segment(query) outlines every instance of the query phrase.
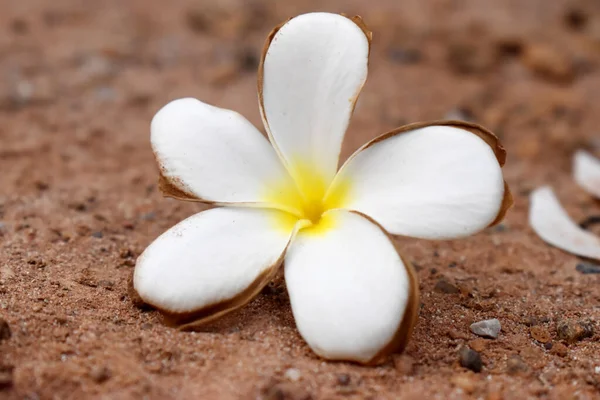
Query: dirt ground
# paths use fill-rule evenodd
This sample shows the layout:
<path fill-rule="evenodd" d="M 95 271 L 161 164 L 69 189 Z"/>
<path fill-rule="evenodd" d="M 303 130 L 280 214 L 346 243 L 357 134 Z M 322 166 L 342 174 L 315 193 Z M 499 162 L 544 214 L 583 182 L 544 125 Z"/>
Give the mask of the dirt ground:
<path fill-rule="evenodd" d="M 0 324 L 0 398 L 5 399 L 464 399 L 600 399 L 600 275 L 578 273 L 576 266 L 581 260 L 543 244 L 527 224 L 528 193 L 538 185 L 552 184 L 569 213 L 578 221 L 600 214 L 600 205 L 575 185 L 570 176 L 571 155 L 577 147 L 600 153 L 600 2 L 545 0 L 351 0 L 247 1 L 161 0 L 1 0 L 0 11 L 0 316 L 9 326 Z M 355 112 L 344 148 L 344 157 L 370 138 L 404 123 L 443 118 L 469 119 L 483 124 L 499 134 L 509 154 L 505 173 L 516 200 L 504 223 L 466 240 L 437 242 L 403 239 L 398 244 L 419 269 L 422 298 L 419 322 L 406 352 L 374 368 L 318 359 L 296 332 L 283 280 L 279 278 L 246 308 L 198 332 L 182 332 L 164 325 L 159 313 L 133 304 L 126 287 L 137 256 L 159 234 L 185 217 L 201 210 L 202 206 L 163 198 L 157 190 L 157 171 L 149 143 L 149 120 L 162 105 L 176 97 L 191 96 L 239 112 L 261 127 L 256 94 L 256 68 L 263 41 L 273 26 L 290 16 L 317 10 L 361 14 L 374 34 L 369 78 Z M 497 339 L 480 339 L 469 331 L 470 323 L 497 317 L 503 329 Z M 478 373 L 460 366 L 459 349 L 466 345 L 481 355 L 484 368 Z M 586 335 L 571 334 L 584 325 Z"/>

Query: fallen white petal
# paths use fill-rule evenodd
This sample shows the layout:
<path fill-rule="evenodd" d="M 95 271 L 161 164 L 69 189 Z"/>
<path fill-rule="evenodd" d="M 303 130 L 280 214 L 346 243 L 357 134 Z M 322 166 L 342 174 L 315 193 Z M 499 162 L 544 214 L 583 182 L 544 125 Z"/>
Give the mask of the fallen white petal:
<path fill-rule="evenodd" d="M 205 310 L 207 314 L 198 317 L 208 317 L 242 305 L 252 299 L 269 280 L 280 264 L 292 234 L 277 226 L 277 218 L 283 218 L 281 211 L 249 208 L 230 208 L 226 207 L 208 210 L 192 216 L 171 228 L 154 241 L 137 260 L 134 276 L 134 288 L 144 301 L 164 311 L 172 313 L 200 313 Z"/>
<path fill-rule="evenodd" d="M 395 234 L 428 239 L 443 239 L 469 236 L 485 228 L 495 220 L 501 210 L 505 191 L 501 167 L 492 148 L 478 135 L 459 127 L 433 125 L 376 139 L 355 153 L 342 168 L 335 180 L 334 187 L 339 184 L 348 186 L 347 200 L 345 208 L 359 211 L 373 218 L 389 232 Z"/>
<path fill-rule="evenodd" d="M 410 296 L 412 290 L 417 290 L 409 272 L 387 236 L 379 227 L 362 216 L 351 212 L 339 210 L 331 212 L 324 218 L 334 218 L 331 226 L 326 231 L 314 233 L 309 230 L 299 231 L 285 258 L 285 277 L 294 316 L 299 332 L 316 354 L 328 359 L 351 360 L 365 363 L 370 361 L 386 348 L 395 338 L 406 315 L 410 318 L 417 312 L 414 308 L 418 295 Z M 409 322 L 408 334 L 412 328 L 412 321 Z"/>
<path fill-rule="evenodd" d="M 584 150 L 580 150 L 575 153 L 573 167 L 575 181 L 584 189 L 589 193 L 598 198 L 600 198 L 600 160 Z"/>
<path fill-rule="evenodd" d="M 156 114 L 151 125 L 151 143 L 163 176 L 170 184 L 183 193 L 182 197 L 199 198 L 208 202 L 231 203 L 263 203 L 270 183 L 277 182 L 282 187 L 286 186 L 284 182 L 289 181 L 288 186 L 293 188 L 290 178 L 271 145 L 250 122 L 236 112 L 215 107 L 191 98 L 184 98 L 169 103 Z"/>
<path fill-rule="evenodd" d="M 315 168 L 327 183 L 331 181 L 337 169 L 341 144 L 359 93 L 366 79 L 369 48 L 369 40 L 361 28 L 352 20 L 338 14 L 320 13 L 311 13 L 298 16 L 285 23 L 272 38 L 262 64 L 262 73 L 259 77 L 259 93 L 263 118 L 272 140 L 293 173 L 298 169 Z"/>
<path fill-rule="evenodd" d="M 600 238 L 582 229 L 574 222 L 573 222 L 559 202 L 551 188 L 546 185 L 533 191 L 530 196 L 530 205 L 529 218 L 530 224 L 533 229 L 543 240 L 552 245 L 573 254 L 596 259 L 600 259 Z"/>

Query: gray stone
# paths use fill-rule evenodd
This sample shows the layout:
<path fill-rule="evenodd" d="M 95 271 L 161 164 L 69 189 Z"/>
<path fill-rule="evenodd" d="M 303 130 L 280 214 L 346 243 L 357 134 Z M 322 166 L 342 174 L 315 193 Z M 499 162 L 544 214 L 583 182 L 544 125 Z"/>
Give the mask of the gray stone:
<path fill-rule="evenodd" d="M 470 330 L 475 334 L 482 337 L 491 338 L 496 339 L 501 331 L 501 325 L 499 319 L 488 319 L 490 320 L 485 320 L 474 323 L 470 325 Z"/>

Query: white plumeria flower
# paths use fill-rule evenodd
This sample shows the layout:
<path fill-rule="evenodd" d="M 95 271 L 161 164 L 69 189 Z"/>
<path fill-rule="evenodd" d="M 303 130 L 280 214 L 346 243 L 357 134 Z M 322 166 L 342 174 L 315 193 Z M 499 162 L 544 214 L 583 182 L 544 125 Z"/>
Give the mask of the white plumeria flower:
<path fill-rule="evenodd" d="M 477 125 L 461 122 L 420 123 L 397 129 L 366 143 L 337 170 L 342 140 L 366 76 L 371 35 L 360 19 L 325 13 L 310 13 L 293 18 L 277 28 L 268 36 L 259 71 L 258 86 L 261 115 L 271 144 L 241 115 L 188 98 L 171 102 L 158 112 L 151 123 L 151 141 L 161 172 L 160 187 L 168 196 L 222 206 L 189 217 L 157 238 L 138 259 L 134 276 L 134 288 L 143 300 L 183 322 L 212 320 L 251 301 L 269 281 L 285 259 L 285 278 L 298 331 L 314 351 L 323 358 L 373 363 L 391 352 L 404 349 L 414 325 L 419 302 L 417 277 L 407 260 L 399 256 L 388 235 L 402 235 L 428 239 L 445 239 L 469 236 L 500 220 L 512 201 L 500 171 L 506 154 L 494 135 Z"/>

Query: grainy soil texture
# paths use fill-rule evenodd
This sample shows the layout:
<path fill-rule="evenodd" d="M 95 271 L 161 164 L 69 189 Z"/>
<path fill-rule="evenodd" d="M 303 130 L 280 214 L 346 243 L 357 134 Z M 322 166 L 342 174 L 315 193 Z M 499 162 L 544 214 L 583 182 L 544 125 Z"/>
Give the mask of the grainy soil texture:
<path fill-rule="evenodd" d="M 0 347 L 0 399 L 392 399 L 600 399 L 600 274 L 583 274 L 575 268 L 582 260 L 544 244 L 527 224 L 530 191 L 541 185 L 551 185 L 572 217 L 578 222 L 600 213 L 600 204 L 580 189 L 570 176 L 573 151 L 583 148 L 600 155 L 600 5 L 599 1 L 533 0 L 300 0 L 296 1 L 116 0 L 0 0 Z M 498 134 L 509 153 L 504 172 L 516 200 L 503 223 L 468 239 L 452 241 L 397 240 L 397 245 L 418 269 L 422 302 L 418 323 L 407 350 L 374 367 L 324 361 L 313 354 L 297 332 L 281 275 L 244 309 L 193 333 L 166 326 L 160 313 L 135 303 L 127 290 L 137 257 L 154 238 L 182 219 L 203 209 L 202 205 L 164 198 L 157 188 L 158 173 L 149 142 L 149 123 L 156 110 L 174 98 L 191 96 L 239 112 L 262 129 L 257 100 L 256 75 L 263 43 L 271 28 L 288 18 L 311 10 L 361 15 L 373 33 L 369 76 L 351 122 L 342 154 L 344 159 L 368 139 L 408 122 L 449 118 L 476 121 Z M 483 339 L 470 332 L 470 323 L 493 318 L 500 320 L 501 331 L 497 339 Z"/>

